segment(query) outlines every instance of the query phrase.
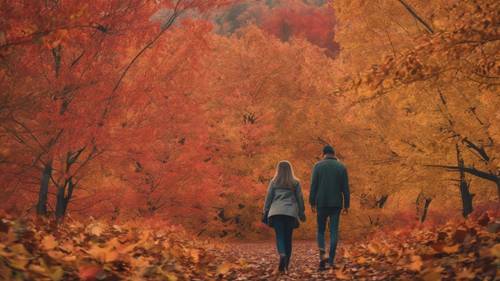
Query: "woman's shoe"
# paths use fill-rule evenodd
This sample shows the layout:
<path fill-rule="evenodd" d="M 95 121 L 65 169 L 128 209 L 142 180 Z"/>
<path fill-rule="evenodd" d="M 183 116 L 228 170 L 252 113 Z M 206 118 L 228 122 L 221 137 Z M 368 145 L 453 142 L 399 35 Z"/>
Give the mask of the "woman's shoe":
<path fill-rule="evenodd" d="M 285 255 L 280 255 L 279 268 L 278 268 L 280 273 L 285 273 L 286 266 L 286 262 L 287 258 Z"/>
<path fill-rule="evenodd" d="M 286 272 L 290 271 L 289 270 L 290 258 L 290 256 L 287 256 L 286 258 L 285 267 Z"/>

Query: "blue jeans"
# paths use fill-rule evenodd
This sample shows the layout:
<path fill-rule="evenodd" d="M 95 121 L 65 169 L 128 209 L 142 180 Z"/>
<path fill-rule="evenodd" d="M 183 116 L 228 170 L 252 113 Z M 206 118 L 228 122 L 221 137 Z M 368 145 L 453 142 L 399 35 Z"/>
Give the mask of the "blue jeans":
<path fill-rule="evenodd" d="M 291 257 L 292 249 L 292 237 L 295 221 L 296 220 L 294 217 L 283 215 L 276 215 L 271 217 L 273 227 L 275 231 L 276 235 L 276 241 L 278 253 L 283 256 Z"/>
<path fill-rule="evenodd" d="M 325 253 L 325 237 L 326 225 L 329 218 L 330 237 L 330 241 L 329 256 L 328 262 L 332 264 L 334 261 L 339 235 L 338 236 L 340 214 L 341 212 L 341 208 L 333 207 L 322 207 L 317 209 L 317 240 L 320 251 L 320 253 Z M 324 257 L 320 257 L 321 259 Z"/>

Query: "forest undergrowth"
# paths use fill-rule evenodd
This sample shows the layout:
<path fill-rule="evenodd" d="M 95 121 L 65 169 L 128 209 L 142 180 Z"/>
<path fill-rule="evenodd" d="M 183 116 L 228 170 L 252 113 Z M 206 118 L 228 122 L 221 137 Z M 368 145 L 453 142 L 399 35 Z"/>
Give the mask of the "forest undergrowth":
<path fill-rule="evenodd" d="M 317 253 L 313 241 L 297 241 L 290 271 L 287 275 L 278 275 L 274 245 L 269 242 L 245 243 L 241 242 L 207 241 L 193 238 L 179 227 L 146 228 L 136 224 L 112 224 L 95 220 L 85 223 L 69 220 L 59 225 L 45 220 L 22 220 L 3 215 L 0 221 L 0 280 L 223 280 L 329 280 L 333 278 L 346 280 L 495 280 L 500 267 L 500 223 L 497 214 L 484 212 L 481 216 L 461 222 L 452 222 L 439 226 L 428 226 L 410 229 L 379 230 L 363 240 L 355 242 L 349 239 L 342 243 L 338 253 L 336 269 L 320 273 L 316 269 Z"/>

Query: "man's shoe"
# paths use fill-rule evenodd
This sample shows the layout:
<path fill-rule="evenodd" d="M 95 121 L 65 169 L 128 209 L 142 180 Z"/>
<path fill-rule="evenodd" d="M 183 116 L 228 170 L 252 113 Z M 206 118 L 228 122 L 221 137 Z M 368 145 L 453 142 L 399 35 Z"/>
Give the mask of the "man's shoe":
<path fill-rule="evenodd" d="M 323 271 L 326 270 L 326 266 L 327 260 L 324 259 L 320 261 L 319 267 L 319 271 Z"/>
<path fill-rule="evenodd" d="M 286 258 L 285 265 L 285 269 L 287 273 L 289 271 L 290 257 L 291 256 L 287 256 Z"/>
<path fill-rule="evenodd" d="M 332 269 L 336 268 L 335 267 L 334 261 L 329 259 L 328 262 L 328 267 Z"/>

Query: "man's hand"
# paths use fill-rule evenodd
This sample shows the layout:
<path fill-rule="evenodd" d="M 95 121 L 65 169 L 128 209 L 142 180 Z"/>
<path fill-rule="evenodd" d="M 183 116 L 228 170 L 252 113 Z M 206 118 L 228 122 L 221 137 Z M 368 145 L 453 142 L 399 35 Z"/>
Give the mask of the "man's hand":
<path fill-rule="evenodd" d="M 349 209 L 348 208 L 344 208 L 342 211 L 342 214 L 347 215 L 349 211 Z"/>
<path fill-rule="evenodd" d="M 311 205 L 311 209 L 313 213 L 316 213 L 316 206 L 315 205 Z"/>

